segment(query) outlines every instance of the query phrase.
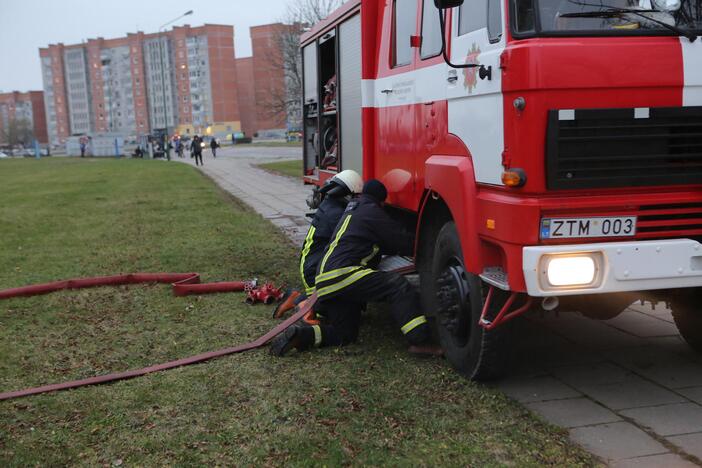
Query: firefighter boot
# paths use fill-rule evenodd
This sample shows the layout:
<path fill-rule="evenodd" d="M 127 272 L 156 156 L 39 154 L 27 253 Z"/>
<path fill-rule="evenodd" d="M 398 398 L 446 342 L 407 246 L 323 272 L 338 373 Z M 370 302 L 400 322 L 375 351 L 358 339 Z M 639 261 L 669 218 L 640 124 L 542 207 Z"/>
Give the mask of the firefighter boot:
<path fill-rule="evenodd" d="M 294 308 L 297 299 L 300 295 L 300 291 L 289 289 L 285 293 L 281 300 L 275 309 L 273 313 L 273 318 L 278 319 L 282 317 L 286 312 Z"/>
<path fill-rule="evenodd" d="M 270 354 L 281 357 L 287 354 L 293 348 L 302 351 L 310 348 L 315 344 L 314 331 L 311 326 L 297 323 L 288 328 L 271 342 L 270 350 Z"/>

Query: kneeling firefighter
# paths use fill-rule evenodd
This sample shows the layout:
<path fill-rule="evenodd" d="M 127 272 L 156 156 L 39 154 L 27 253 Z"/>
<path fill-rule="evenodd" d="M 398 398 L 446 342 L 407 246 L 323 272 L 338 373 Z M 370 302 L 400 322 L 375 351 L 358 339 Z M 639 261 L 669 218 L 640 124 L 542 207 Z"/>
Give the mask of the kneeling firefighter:
<path fill-rule="evenodd" d="M 304 290 L 302 295 L 297 291 L 290 291 L 274 312 L 274 318 L 279 318 L 298 303 L 313 293 L 315 289 L 315 278 L 318 267 L 327 246 L 338 223 L 344 212 L 351 197 L 361 193 L 363 186 L 362 178 L 358 173 L 352 170 L 344 170 L 330 179 L 319 191 L 323 199 L 316 211 L 302 247 L 299 263 L 302 283 Z"/>
<path fill-rule="evenodd" d="M 322 316 L 319 326 L 299 323 L 291 327 L 274 339 L 271 345 L 271 353 L 282 357 L 292 348 L 303 350 L 316 346 L 339 346 L 351 343 L 357 339 L 363 304 L 367 302 L 387 302 L 390 306 L 392 315 L 411 346 L 409 351 L 416 354 L 441 355 L 441 348 L 430 344 L 431 332 L 426 318 L 420 311 L 420 301 L 418 292 L 405 277 L 397 273 L 374 270 L 383 254 L 396 254 L 411 255 L 413 251 L 413 236 L 405 232 L 384 210 L 382 205 L 388 195 L 385 187 L 379 180 L 370 180 L 364 185 L 362 195 L 349 203 L 322 258 L 315 278 L 318 301 L 315 308 Z"/>

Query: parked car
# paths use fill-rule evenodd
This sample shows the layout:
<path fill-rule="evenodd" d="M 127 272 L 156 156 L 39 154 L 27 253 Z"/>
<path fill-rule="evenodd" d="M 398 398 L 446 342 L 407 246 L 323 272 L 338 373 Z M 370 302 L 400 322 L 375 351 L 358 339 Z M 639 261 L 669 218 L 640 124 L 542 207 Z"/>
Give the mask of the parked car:
<path fill-rule="evenodd" d="M 4 158 L 8 158 L 9 157 L 6 153 L 2 152 L 0 152 L 0 159 Z"/>

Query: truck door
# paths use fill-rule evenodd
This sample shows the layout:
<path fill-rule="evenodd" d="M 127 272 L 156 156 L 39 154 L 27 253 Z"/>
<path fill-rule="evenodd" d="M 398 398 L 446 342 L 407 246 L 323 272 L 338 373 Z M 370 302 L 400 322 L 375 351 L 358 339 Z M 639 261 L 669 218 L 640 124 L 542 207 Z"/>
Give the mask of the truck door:
<path fill-rule="evenodd" d="M 338 91 L 339 95 L 340 122 L 341 170 L 351 169 L 363 175 L 363 134 L 361 112 L 362 103 L 361 88 L 362 65 L 361 56 L 361 15 L 357 14 L 339 25 L 339 43 L 338 47 L 339 63 Z"/>
<path fill-rule="evenodd" d="M 465 0 L 462 6 L 452 10 L 450 59 L 454 63 L 469 63 L 482 64 L 492 75 L 482 77 L 479 68 L 447 69 L 448 126 L 450 132 L 461 138 L 467 146 L 471 154 L 478 182 L 501 185 L 502 163 L 502 154 L 504 147 L 503 101 L 501 82 L 501 72 L 499 66 L 500 56 L 505 46 L 505 38 L 503 33 L 504 15 L 501 0 Z"/>
<path fill-rule="evenodd" d="M 412 47 L 411 36 L 417 36 L 418 0 L 391 0 L 384 13 L 382 40 L 378 65 L 378 76 L 374 88 L 377 112 L 376 159 L 375 175 L 387 185 L 390 203 L 415 210 L 415 174 L 417 149 L 416 126 L 416 78 L 414 74 L 416 49 Z"/>
<path fill-rule="evenodd" d="M 434 154 L 441 154 L 440 146 L 442 139 L 447 133 L 447 116 L 446 75 L 448 68 L 441 54 L 442 44 L 439 17 L 439 11 L 436 7 L 433 0 L 421 0 L 420 30 L 421 38 L 418 61 L 416 66 L 417 74 L 421 79 L 421 83 L 416 92 L 418 105 L 417 112 L 417 136 L 419 146 L 418 150 L 416 182 L 417 187 L 424 187 L 424 171 L 426 159 Z"/>

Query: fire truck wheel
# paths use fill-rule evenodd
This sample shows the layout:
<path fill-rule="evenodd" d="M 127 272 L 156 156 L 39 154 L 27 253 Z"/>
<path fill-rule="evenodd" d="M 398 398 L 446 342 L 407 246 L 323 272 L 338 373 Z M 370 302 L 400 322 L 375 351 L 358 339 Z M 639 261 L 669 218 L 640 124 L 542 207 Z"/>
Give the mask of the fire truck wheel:
<path fill-rule="evenodd" d="M 695 294 L 686 294 L 672 299 L 670 305 L 675 323 L 680 333 L 687 342 L 691 348 L 698 352 L 702 353 L 702 306 L 699 301 L 694 299 Z M 697 288 L 697 298 L 702 293 L 702 289 Z"/>
<path fill-rule="evenodd" d="M 436 326 L 440 341 L 447 359 L 456 370 L 470 379 L 480 381 L 495 379 L 502 375 L 509 353 L 509 323 L 488 331 L 478 325 L 487 289 L 480 278 L 465 269 L 459 238 L 455 223 L 449 222 L 443 226 L 437 237 L 431 272 L 436 300 Z M 505 294 L 501 291 L 493 296 L 492 309 L 499 309 L 506 299 Z"/>

